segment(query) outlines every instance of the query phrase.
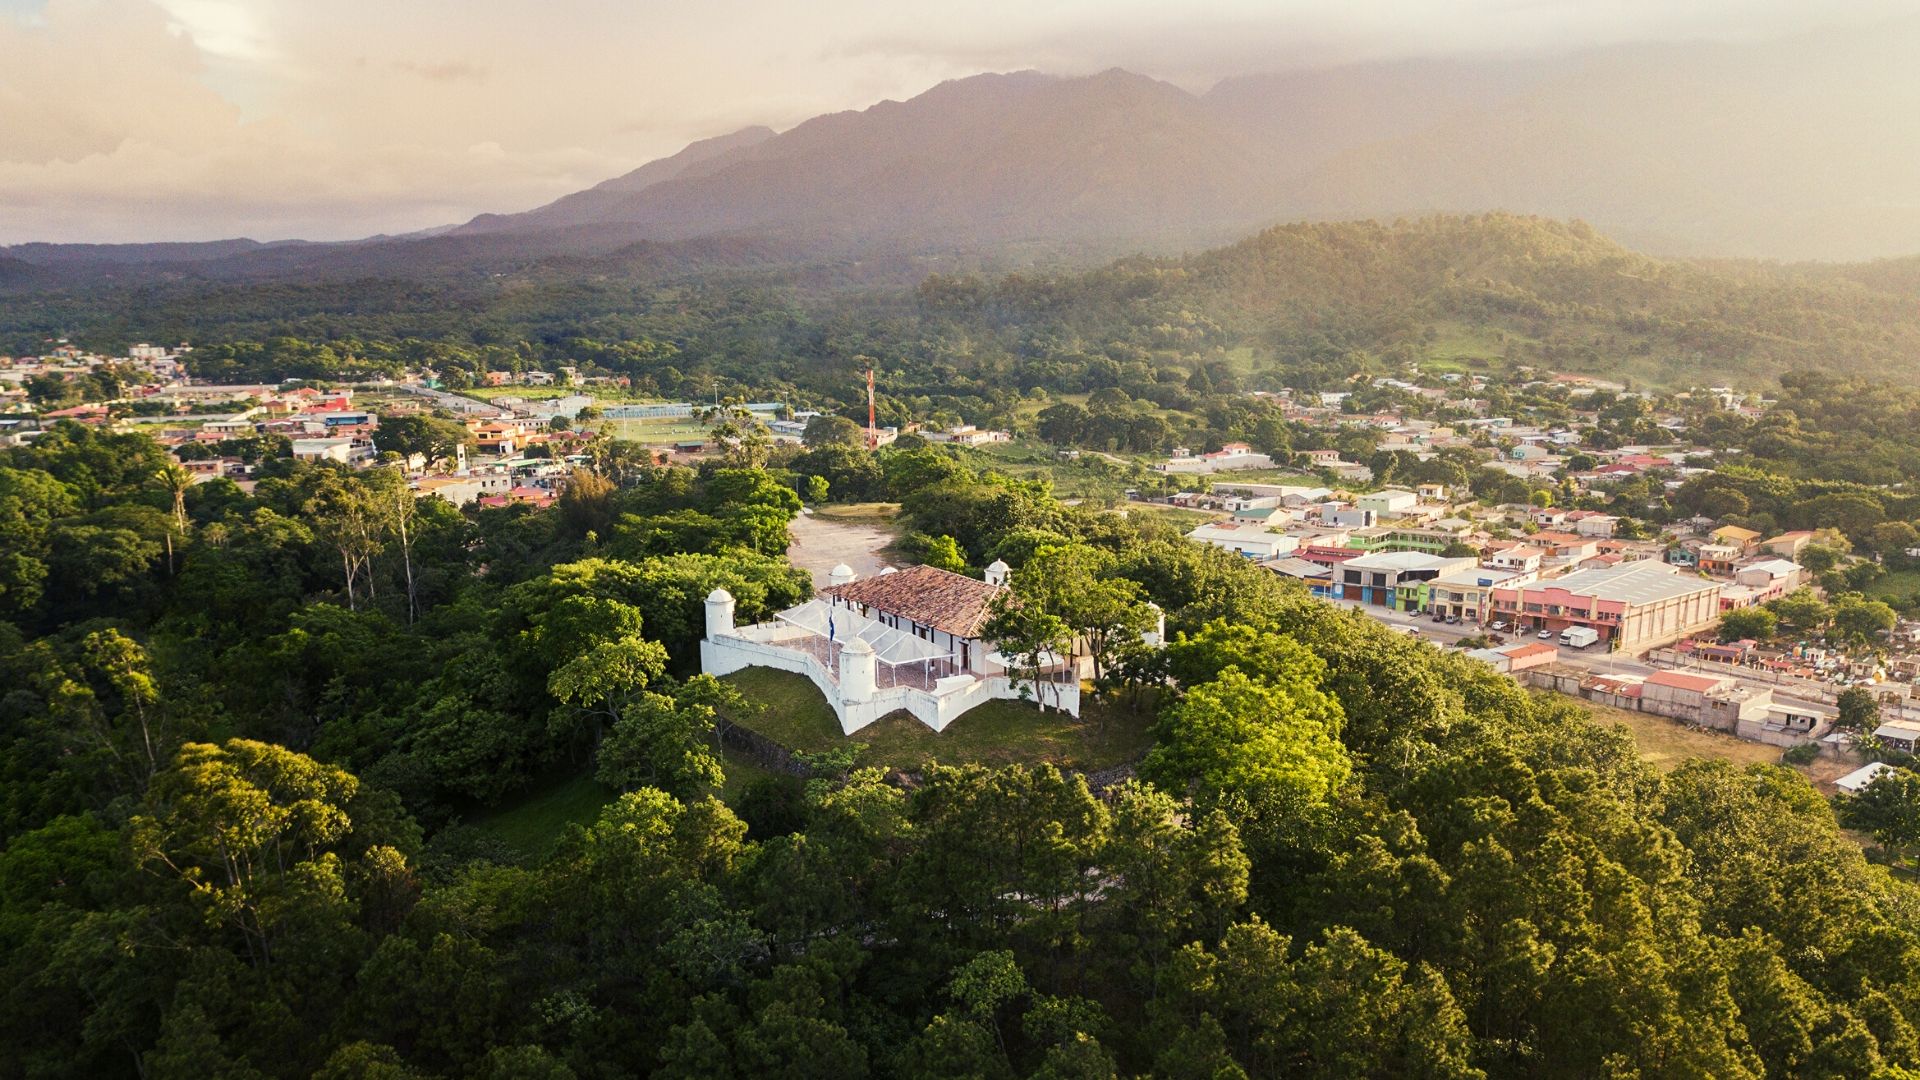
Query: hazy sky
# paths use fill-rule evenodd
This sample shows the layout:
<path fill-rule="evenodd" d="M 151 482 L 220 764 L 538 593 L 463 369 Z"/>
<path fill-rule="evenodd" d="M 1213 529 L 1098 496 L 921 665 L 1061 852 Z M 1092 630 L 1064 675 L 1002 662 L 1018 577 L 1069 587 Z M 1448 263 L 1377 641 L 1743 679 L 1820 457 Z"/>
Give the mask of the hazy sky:
<path fill-rule="evenodd" d="M 913 95 L 942 80 L 988 70 L 1035 68 L 1072 75 L 1120 65 L 1201 90 L 1220 76 L 1372 59 L 1480 51 L 1561 51 L 1634 40 L 1765 37 L 1912 11 L 1894 0 L 1353 0 L 1166 3 L 1162 0 L 986 0 L 942 4 L 871 0 L 678 0 L 0 0 L 0 243 L 277 237 L 346 238 L 461 221 L 479 211 L 521 211 L 677 150 L 688 141 L 762 122 L 780 129 L 814 114 Z"/>

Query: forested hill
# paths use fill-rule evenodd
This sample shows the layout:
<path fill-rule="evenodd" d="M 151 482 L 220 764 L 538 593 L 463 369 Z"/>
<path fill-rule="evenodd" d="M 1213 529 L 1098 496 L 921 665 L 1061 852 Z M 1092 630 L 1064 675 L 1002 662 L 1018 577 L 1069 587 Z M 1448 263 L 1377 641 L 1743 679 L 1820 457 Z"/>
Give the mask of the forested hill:
<path fill-rule="evenodd" d="M 1087 334 L 1118 324 L 1196 325 L 1285 359 L 1356 353 L 1424 358 L 1502 359 L 1647 383 L 1758 382 L 1794 368 L 1837 366 L 1885 377 L 1905 374 L 1920 352 L 1920 300 L 1913 263 L 1905 261 L 1836 266 L 1658 259 L 1628 250 L 1582 223 L 1505 214 L 1430 217 L 1393 222 L 1302 223 L 1275 227 L 1229 247 L 1182 258 L 1124 260 L 1090 273 L 1046 279 L 1006 278 L 992 285 L 942 278 L 924 285 L 920 295 L 947 311 L 1011 321 L 1057 319 Z"/>
<path fill-rule="evenodd" d="M 799 475 L 742 446 L 697 468 L 658 465 L 632 444 L 596 443 L 553 507 L 470 508 L 410 496 L 400 469 L 263 459 L 250 492 L 224 477 L 199 483 L 148 437 L 62 423 L 28 446 L 0 448 L 0 1056 L 0 1077 L 40 1080 L 920 1080 L 1701 1078 L 1911 1080 L 1920 1064 L 1920 891 L 1843 834 L 1833 806 L 1791 769 L 1695 759 L 1658 772 L 1623 727 L 1598 725 L 1574 699 L 1529 694 L 1504 673 L 1333 605 L 1160 519 L 1060 504 L 1044 482 L 1012 480 L 981 452 L 905 439 L 875 452 L 822 446 L 784 460 L 796 470 L 854 460 L 912 533 L 941 539 L 949 566 L 1011 565 L 1012 615 L 1051 641 L 1102 634 L 1111 660 L 1075 722 L 1010 701 L 1000 721 L 972 712 L 904 757 L 886 719 L 845 742 L 810 681 L 791 696 L 696 674 L 705 597 L 724 587 L 743 621 L 762 621 L 810 596 L 810 576 L 785 560 Z M 717 744 L 720 726 L 793 723 L 811 709 L 830 748 L 775 774 Z M 1138 778 L 1100 792 L 1038 756 L 1084 752 L 1122 729 L 1137 732 Z M 1890 850 L 1910 837 L 1913 773 L 1899 769 L 1880 830 Z M 1166 616 L 1167 648 L 1144 648 L 1150 601 Z"/>
<path fill-rule="evenodd" d="M 810 259 L 790 248 L 743 239 L 641 247 L 595 260 L 556 256 L 497 274 L 397 277 L 370 266 L 366 277 L 282 283 L 199 282 L 19 293 L 0 303 L 0 352 L 30 352 L 49 336 L 71 335 L 88 347 L 114 351 L 134 341 L 259 342 L 292 335 L 362 357 L 370 346 L 418 338 L 464 351 L 506 348 L 525 359 L 565 362 L 595 356 L 599 345 L 651 341 L 672 345 L 677 374 L 706 370 L 716 379 L 765 391 L 808 384 L 858 352 L 885 359 L 907 374 L 939 371 L 946 386 L 972 377 L 1007 390 L 1093 388 L 1077 375 L 1098 358 L 1191 370 L 1235 349 L 1299 386 L 1416 361 L 1468 367 L 1523 363 L 1652 385 L 1768 384 L 1786 370 L 1835 368 L 1878 380 L 1904 377 L 1920 354 L 1920 259 L 1833 265 L 1659 259 L 1631 251 L 1579 222 L 1492 214 L 1280 226 L 1219 249 L 1173 258 L 1131 257 L 1094 269 L 1012 274 L 934 272 L 909 255 L 835 262 Z M 326 377 L 334 371 L 253 371 L 253 375 Z"/>

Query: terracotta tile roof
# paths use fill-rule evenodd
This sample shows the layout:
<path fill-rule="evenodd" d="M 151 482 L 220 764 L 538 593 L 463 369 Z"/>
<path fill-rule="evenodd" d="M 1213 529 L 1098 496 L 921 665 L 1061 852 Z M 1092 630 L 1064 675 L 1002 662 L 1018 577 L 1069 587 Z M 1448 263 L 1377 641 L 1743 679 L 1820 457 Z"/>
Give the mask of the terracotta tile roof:
<path fill-rule="evenodd" d="M 963 638 L 978 638 L 993 598 L 1001 592 L 1001 587 L 934 567 L 922 565 L 821 590 L 822 594 L 872 607 Z"/>

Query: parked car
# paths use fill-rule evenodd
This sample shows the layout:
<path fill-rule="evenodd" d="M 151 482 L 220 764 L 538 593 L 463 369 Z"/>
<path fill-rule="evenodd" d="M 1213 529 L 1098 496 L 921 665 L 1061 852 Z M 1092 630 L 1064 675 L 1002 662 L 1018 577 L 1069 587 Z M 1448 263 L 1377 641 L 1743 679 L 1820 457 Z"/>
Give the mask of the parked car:
<path fill-rule="evenodd" d="M 1432 621 L 1439 623 L 1443 623 L 1447 621 L 1446 613 L 1437 611 L 1432 614 Z"/>
<path fill-rule="evenodd" d="M 1490 624 L 1489 630 L 1500 632 L 1505 632 L 1508 628 L 1508 624 L 1502 620 L 1498 620 Z"/>
<path fill-rule="evenodd" d="M 1552 630 L 1548 629 L 1539 631 L 1537 635 L 1538 639 L 1543 640 L 1549 640 L 1553 639 L 1555 635 Z"/>
<path fill-rule="evenodd" d="M 1463 616 L 1459 614 L 1454 614 L 1447 618 L 1446 622 L 1450 625 L 1459 625 L 1463 623 Z"/>

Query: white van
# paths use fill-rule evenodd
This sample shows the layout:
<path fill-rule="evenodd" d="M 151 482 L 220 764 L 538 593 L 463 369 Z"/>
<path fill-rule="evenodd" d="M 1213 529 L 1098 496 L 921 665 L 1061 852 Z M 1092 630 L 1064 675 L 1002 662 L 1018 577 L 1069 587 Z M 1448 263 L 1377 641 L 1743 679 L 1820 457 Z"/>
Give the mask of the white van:
<path fill-rule="evenodd" d="M 1571 627 L 1561 633 L 1559 640 L 1562 645 L 1575 648 L 1585 648 L 1596 643 L 1600 638 L 1598 631 L 1589 627 Z"/>

